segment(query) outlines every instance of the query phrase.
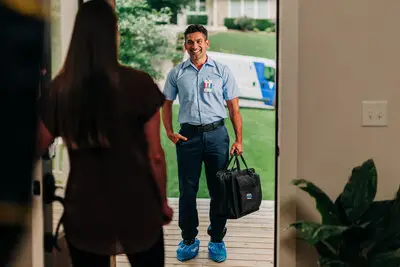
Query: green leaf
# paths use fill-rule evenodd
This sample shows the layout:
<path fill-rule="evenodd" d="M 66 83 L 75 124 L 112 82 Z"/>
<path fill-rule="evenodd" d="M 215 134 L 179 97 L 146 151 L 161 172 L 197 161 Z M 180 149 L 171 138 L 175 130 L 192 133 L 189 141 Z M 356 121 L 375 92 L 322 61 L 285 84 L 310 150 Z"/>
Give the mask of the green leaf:
<path fill-rule="evenodd" d="M 368 232 L 365 227 L 365 225 L 359 226 L 351 226 L 350 228 L 343 232 L 341 236 L 340 235 L 341 241 L 340 246 L 338 250 L 340 259 L 346 262 L 353 263 L 360 263 L 365 262 L 366 258 L 363 254 L 363 248 L 362 246 L 363 242 L 369 238 Z M 363 265 L 353 265 L 356 266 L 365 266 Z"/>
<path fill-rule="evenodd" d="M 334 259 L 338 259 L 338 252 L 340 241 L 335 239 L 337 239 L 341 237 L 339 236 L 335 236 L 326 239 L 323 241 L 316 243 L 314 246 L 317 252 L 320 257 Z"/>
<path fill-rule="evenodd" d="M 312 222 L 297 221 L 289 226 L 296 228 L 299 237 L 304 240 L 310 245 L 314 245 L 327 239 L 330 237 L 339 235 L 343 233 L 348 228 L 343 226 L 328 225 L 324 225 Z"/>
<path fill-rule="evenodd" d="M 312 183 L 306 180 L 302 179 L 297 179 L 292 181 L 292 184 L 296 185 L 302 190 L 306 192 L 315 199 L 316 203 L 316 207 L 320 214 L 322 218 L 322 223 L 332 225 L 340 225 L 339 215 L 338 217 L 338 211 L 336 207 L 330 198 L 319 188 Z"/>
<path fill-rule="evenodd" d="M 340 199 L 341 200 L 341 204 L 348 218 L 351 222 L 355 222 L 368 208 L 373 201 L 375 197 L 377 189 L 377 173 L 373 159 L 369 159 L 360 166 L 353 169 L 352 174 L 348 182 L 345 187 Z"/>
<path fill-rule="evenodd" d="M 396 250 L 394 251 L 393 251 L 376 255 L 373 259 L 371 259 L 368 265 L 368 267 L 381 267 L 379 266 L 388 267 L 399 267 L 400 265 L 400 250 Z"/>
<path fill-rule="evenodd" d="M 376 225 L 378 223 L 384 219 L 390 212 L 391 207 L 395 201 L 391 200 L 386 200 L 384 201 L 376 201 L 372 203 L 371 204 L 366 212 L 359 218 L 358 223 L 362 223 L 369 222 Z"/>
<path fill-rule="evenodd" d="M 375 233 L 374 237 L 370 239 L 372 240 L 364 247 L 367 247 L 366 253 L 374 254 L 383 252 L 389 248 L 393 245 L 397 244 L 400 234 L 400 188 L 399 188 L 393 203 L 390 207 L 390 210 L 388 215 L 384 217 L 382 221 L 380 222 L 380 226 L 383 230 L 379 232 Z"/>
<path fill-rule="evenodd" d="M 334 203 L 338 212 L 338 217 L 341 223 L 339 224 L 344 225 L 346 225 L 347 226 L 352 224 L 348 219 L 344 209 L 341 203 L 340 199 L 342 195 L 341 193 L 336 199 Z"/>
<path fill-rule="evenodd" d="M 368 224 L 366 228 L 367 230 L 366 237 L 370 240 L 377 236 L 382 236 L 387 229 L 388 224 L 388 220 L 391 208 L 394 202 L 393 200 L 387 200 L 383 201 L 379 201 L 373 202 L 365 213 L 361 216 L 357 222 L 357 224 Z"/>

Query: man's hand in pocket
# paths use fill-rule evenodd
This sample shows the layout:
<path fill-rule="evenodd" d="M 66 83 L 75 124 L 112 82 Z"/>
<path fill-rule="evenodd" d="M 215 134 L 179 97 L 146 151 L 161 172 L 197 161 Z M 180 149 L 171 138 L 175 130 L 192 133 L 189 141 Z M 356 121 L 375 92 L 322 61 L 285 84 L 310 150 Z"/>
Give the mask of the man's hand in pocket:
<path fill-rule="evenodd" d="M 179 140 L 186 141 L 187 141 L 187 138 L 179 134 L 175 133 L 170 133 L 169 135 L 168 133 L 168 137 L 175 145 Z"/>

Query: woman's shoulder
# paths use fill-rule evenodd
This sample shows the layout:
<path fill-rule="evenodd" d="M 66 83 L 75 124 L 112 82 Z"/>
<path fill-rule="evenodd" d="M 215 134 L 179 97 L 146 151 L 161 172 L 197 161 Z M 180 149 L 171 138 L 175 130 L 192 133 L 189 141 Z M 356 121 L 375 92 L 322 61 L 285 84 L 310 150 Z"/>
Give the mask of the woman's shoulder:
<path fill-rule="evenodd" d="M 141 70 L 137 69 L 121 64 L 120 65 L 120 69 L 119 67 L 120 72 L 124 78 L 127 78 L 132 81 L 132 80 L 136 80 L 136 82 L 145 81 L 149 79 L 149 78 L 151 79 L 150 75 L 145 72 Z"/>

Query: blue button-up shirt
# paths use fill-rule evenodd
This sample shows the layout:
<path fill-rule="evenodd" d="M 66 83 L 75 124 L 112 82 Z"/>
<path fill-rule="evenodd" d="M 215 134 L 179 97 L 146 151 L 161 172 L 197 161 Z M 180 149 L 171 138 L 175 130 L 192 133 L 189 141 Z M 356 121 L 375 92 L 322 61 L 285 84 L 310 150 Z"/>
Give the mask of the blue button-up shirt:
<path fill-rule="evenodd" d="M 215 61 L 208 57 L 207 61 L 199 71 L 189 59 L 177 65 L 168 75 L 163 92 L 167 100 L 175 100 L 178 94 L 180 106 L 178 119 L 179 123 L 188 123 L 194 125 L 203 125 L 227 118 L 226 110 L 224 104 L 224 100 L 230 100 L 239 96 L 239 90 L 232 73 L 227 66 Z"/>

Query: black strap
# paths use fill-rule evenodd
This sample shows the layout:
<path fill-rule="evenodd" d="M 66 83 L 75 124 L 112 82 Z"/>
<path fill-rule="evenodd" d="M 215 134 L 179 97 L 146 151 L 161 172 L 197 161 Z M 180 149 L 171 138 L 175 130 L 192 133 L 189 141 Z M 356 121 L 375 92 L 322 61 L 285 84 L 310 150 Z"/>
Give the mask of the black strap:
<path fill-rule="evenodd" d="M 228 161 L 225 167 L 224 166 L 224 170 L 228 170 L 228 168 L 231 162 L 234 157 L 233 154 Z"/>
<path fill-rule="evenodd" d="M 235 162 L 238 170 L 242 169 L 240 167 L 240 163 L 236 154 L 235 152 L 234 156 L 235 154 Z"/>
<path fill-rule="evenodd" d="M 231 163 L 233 158 L 235 158 L 235 162 L 234 166 L 233 164 L 232 170 L 235 166 L 236 163 L 236 165 L 239 171 L 240 169 L 240 163 L 238 157 L 238 156 L 235 151 L 235 153 L 230 157 L 230 158 L 224 169 L 224 170 L 228 170 L 228 168 L 230 164 Z M 248 169 L 249 169 L 244 158 L 242 154 L 240 154 L 240 157 L 244 164 L 247 170 Z"/>
<path fill-rule="evenodd" d="M 243 154 L 240 154 L 240 158 L 241 158 L 247 170 L 248 169 L 249 169 L 242 155 Z"/>

